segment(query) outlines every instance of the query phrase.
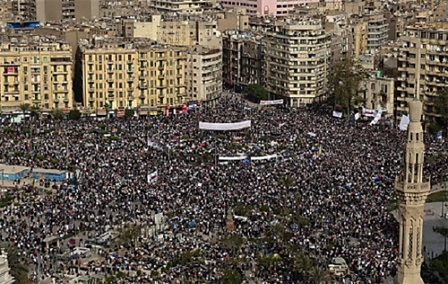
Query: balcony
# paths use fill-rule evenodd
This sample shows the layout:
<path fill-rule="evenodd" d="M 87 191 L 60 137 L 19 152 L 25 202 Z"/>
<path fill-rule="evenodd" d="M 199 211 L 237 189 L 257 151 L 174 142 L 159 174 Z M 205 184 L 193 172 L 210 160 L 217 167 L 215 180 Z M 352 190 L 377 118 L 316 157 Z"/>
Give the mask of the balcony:
<path fill-rule="evenodd" d="M 94 102 L 95 100 L 95 98 L 91 97 L 89 97 L 89 102 Z"/>
<path fill-rule="evenodd" d="M 19 92 L 19 90 L 17 89 L 7 89 L 9 90 L 5 90 L 4 93 L 7 94 L 18 94 Z"/>
<path fill-rule="evenodd" d="M 88 73 L 89 74 L 94 74 L 94 71 L 93 70 L 89 70 Z"/>
<path fill-rule="evenodd" d="M 130 82 L 134 82 L 134 78 L 135 79 L 132 75 L 131 77 L 128 77 L 127 81 Z"/>
<path fill-rule="evenodd" d="M 133 73 L 134 71 L 134 69 L 127 69 L 127 73 Z"/>
<path fill-rule="evenodd" d="M 165 66 L 163 65 L 159 65 L 158 68 L 158 70 L 164 70 Z"/>
<path fill-rule="evenodd" d="M 39 89 L 36 89 L 32 90 L 32 93 L 39 93 L 42 91 Z"/>
<path fill-rule="evenodd" d="M 114 69 L 107 69 L 108 74 L 109 73 L 113 73 L 114 71 Z"/>
<path fill-rule="evenodd" d="M 60 88 L 52 90 L 57 93 L 67 93 L 68 91 L 68 89 Z"/>
<path fill-rule="evenodd" d="M 108 93 L 107 97 L 110 98 L 114 98 L 114 96 L 115 98 L 114 93 Z"/>
<path fill-rule="evenodd" d="M 165 85 L 159 85 L 155 87 L 158 89 L 162 89 L 168 87 Z"/>
<path fill-rule="evenodd" d="M 69 102 L 69 98 L 68 97 L 64 97 L 63 101 L 64 99 L 64 102 Z"/>
<path fill-rule="evenodd" d="M 90 83 L 94 83 L 94 79 L 93 78 L 89 78 L 88 81 Z"/>
<path fill-rule="evenodd" d="M 147 89 L 148 87 L 148 85 L 146 85 L 142 84 L 144 85 L 139 85 L 139 89 Z"/>
<path fill-rule="evenodd" d="M 88 91 L 90 93 L 94 93 L 95 91 L 95 89 L 93 88 L 89 88 Z"/>
<path fill-rule="evenodd" d="M 163 94 L 159 94 L 158 97 L 160 98 L 164 98 L 166 96 Z"/>
<path fill-rule="evenodd" d="M 53 70 L 52 74 L 55 75 L 61 75 L 66 74 L 69 72 L 66 70 Z"/>
<path fill-rule="evenodd" d="M 165 79 L 165 75 L 163 74 L 159 74 L 158 77 L 159 80 L 164 80 Z"/>
<path fill-rule="evenodd" d="M 145 80 L 146 78 L 147 77 L 143 75 L 139 75 L 139 80 Z"/>

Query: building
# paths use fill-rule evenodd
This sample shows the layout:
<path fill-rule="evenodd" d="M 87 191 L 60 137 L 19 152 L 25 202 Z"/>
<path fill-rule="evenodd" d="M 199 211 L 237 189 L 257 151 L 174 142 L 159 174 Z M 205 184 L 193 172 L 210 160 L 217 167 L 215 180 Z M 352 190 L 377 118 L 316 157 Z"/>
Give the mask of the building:
<path fill-rule="evenodd" d="M 264 66 L 265 68 L 264 59 L 265 49 L 263 45 L 261 36 L 257 36 L 251 37 L 244 38 L 242 46 L 241 55 L 241 69 L 240 74 L 239 83 L 243 88 L 251 84 L 258 84 L 264 86 L 265 84 L 265 79 L 264 77 L 265 73 Z"/>
<path fill-rule="evenodd" d="M 394 78 L 388 78 L 383 76 L 381 71 L 377 71 L 376 74 L 369 77 L 363 80 L 361 87 L 361 91 L 364 102 L 364 106 L 369 109 L 382 110 L 384 118 L 385 117 L 394 115 L 394 94 L 395 90 L 394 85 L 395 81 Z"/>
<path fill-rule="evenodd" d="M 407 102 L 415 97 L 423 101 L 424 109 L 425 119 L 432 120 L 437 116 L 434 104 L 439 90 L 448 87 L 448 22 L 439 22 L 434 24 L 417 24 L 412 26 L 408 26 L 403 37 L 400 38 L 400 42 L 398 57 L 398 74 L 396 87 L 397 93 L 397 105 L 398 115 L 407 113 Z"/>
<path fill-rule="evenodd" d="M 106 38 L 98 37 L 91 40 L 81 40 L 77 60 L 81 69 L 78 74 L 82 88 L 82 100 L 84 107 L 91 109 L 110 109 L 119 110 L 128 108 L 133 109 L 144 107 L 157 107 L 162 108 L 168 105 L 181 104 L 187 100 L 185 73 L 186 47 L 160 45 L 148 39 L 136 38 L 128 41 L 121 38 Z"/>
<path fill-rule="evenodd" d="M 425 202 L 430 190 L 430 182 L 423 176 L 424 156 L 425 147 L 421 121 L 422 111 L 422 102 L 416 99 L 409 102 L 409 116 L 410 122 L 408 126 L 407 140 L 405 158 L 405 166 L 401 175 L 396 177 L 395 188 L 398 198 L 399 210 L 398 214 L 399 224 L 399 247 L 397 259 L 398 270 L 395 280 L 395 284 L 423 284 L 421 277 L 421 265 L 424 259 L 422 252 L 424 209 Z"/>
<path fill-rule="evenodd" d="M 319 4 L 319 2 L 324 2 L 328 5 L 328 9 L 334 9 L 341 6 L 342 0 L 328 0 L 324 1 L 318 0 L 291 0 L 287 1 L 273 0 L 256 0 L 258 1 L 247 0 L 237 1 L 237 2 L 229 0 L 220 0 L 219 3 L 225 8 L 245 8 L 249 16 L 276 16 L 283 17 L 287 15 L 289 11 L 293 10 L 297 6 L 303 6 L 311 4 Z"/>
<path fill-rule="evenodd" d="M 153 15 L 145 22 L 138 22 L 132 23 L 134 35 L 136 37 L 144 37 L 163 44 L 183 46 L 192 47 L 190 46 L 200 45 L 212 49 L 222 48 L 222 39 L 221 32 L 218 31 L 218 22 L 216 18 L 212 16 L 189 16 L 163 17 L 159 15 Z"/>
<path fill-rule="evenodd" d="M 366 15 L 367 19 L 367 51 L 371 53 L 378 51 L 383 45 L 387 44 L 389 36 L 389 25 L 388 21 L 385 17 L 383 12 L 371 13 L 373 14 Z"/>
<path fill-rule="evenodd" d="M 149 1 L 140 0 L 138 1 L 131 1 L 109 0 L 101 0 L 100 3 L 100 17 L 107 17 L 111 18 L 120 17 L 131 17 L 138 20 L 145 17 L 149 15 L 150 11 L 149 6 Z"/>
<path fill-rule="evenodd" d="M 3 249 L 1 249 L 0 258 L 0 283 L 5 284 L 11 284 L 15 282 L 14 278 L 9 274 L 10 268 L 9 268 L 7 255 Z"/>
<path fill-rule="evenodd" d="M 22 104 L 36 105 L 45 110 L 61 108 L 71 108 L 73 104 L 72 77 L 72 59 L 71 48 L 69 44 L 65 42 L 51 42 L 47 39 L 38 37 L 34 37 L 27 40 L 23 39 L 19 42 L 9 42 L 0 44 L 0 86 L 1 100 L 0 109 L 4 112 L 19 110 Z"/>
<path fill-rule="evenodd" d="M 185 75 L 186 78 L 187 92 L 190 98 L 195 101 L 201 101 L 205 104 L 214 104 L 220 96 L 222 92 L 222 53 L 221 49 L 209 49 L 199 46 L 195 46 L 186 53 L 187 57 Z"/>
<path fill-rule="evenodd" d="M 13 4 L 11 1 L 4 1 L 0 2 L 0 26 L 2 27 L 6 26 L 7 22 L 9 22 L 14 21 Z"/>
<path fill-rule="evenodd" d="M 100 0 L 26 0 L 17 0 L 15 3 L 16 10 L 19 15 L 19 20 L 36 20 L 42 22 L 69 20 L 75 19 L 80 20 L 84 18 L 88 19 L 99 18 L 100 4 Z"/>
<path fill-rule="evenodd" d="M 233 9 L 231 10 L 227 10 L 217 13 L 218 21 L 218 27 L 219 31 L 224 32 L 228 30 L 233 30 L 246 31 L 250 30 L 249 17 L 245 9 Z"/>
<path fill-rule="evenodd" d="M 149 1 L 149 6 L 152 10 L 163 13 L 171 13 L 182 14 L 195 15 L 193 14 L 199 15 L 203 13 L 216 7 L 216 0 L 184 0 L 174 1 L 154 0 Z"/>
<path fill-rule="evenodd" d="M 311 18 L 303 18 L 299 19 L 285 19 L 281 21 L 277 21 L 266 34 L 263 40 L 266 49 L 265 56 L 266 63 L 265 72 L 266 87 L 269 93 L 271 98 L 284 98 L 287 104 L 294 106 L 302 106 L 324 98 L 327 91 L 327 77 L 331 52 L 329 46 L 331 42 L 330 36 L 326 34 L 320 18 L 315 19 Z"/>

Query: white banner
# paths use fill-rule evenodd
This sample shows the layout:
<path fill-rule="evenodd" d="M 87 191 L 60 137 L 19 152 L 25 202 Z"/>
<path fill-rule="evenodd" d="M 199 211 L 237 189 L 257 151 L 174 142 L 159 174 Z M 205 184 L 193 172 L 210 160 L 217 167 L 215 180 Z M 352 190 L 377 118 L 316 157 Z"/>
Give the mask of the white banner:
<path fill-rule="evenodd" d="M 284 103 L 283 99 L 279 99 L 281 100 L 262 100 L 260 101 L 260 105 L 277 105 L 282 104 Z"/>
<path fill-rule="evenodd" d="M 242 160 L 247 159 L 247 156 L 238 156 L 234 157 L 219 157 L 218 159 L 221 161 L 227 161 Z"/>
<path fill-rule="evenodd" d="M 158 175 L 157 169 L 156 171 L 152 173 L 147 175 L 147 182 L 151 184 L 154 183 L 158 182 L 157 181 Z"/>
<path fill-rule="evenodd" d="M 251 126 L 251 120 L 246 120 L 248 121 L 244 121 L 235 123 L 217 123 L 199 122 L 199 129 L 206 130 L 222 131 L 226 131 L 239 130 L 252 127 Z"/>
<path fill-rule="evenodd" d="M 362 115 L 364 116 L 371 117 L 375 117 L 377 113 L 378 112 L 372 109 L 368 109 L 363 107 L 362 110 Z"/>
<path fill-rule="evenodd" d="M 334 111 L 333 112 L 333 117 L 342 118 L 343 114 L 342 112 Z"/>
<path fill-rule="evenodd" d="M 382 111 L 380 110 L 379 110 L 372 121 L 371 121 L 370 125 L 374 125 L 377 124 L 380 119 L 382 115 Z"/>
<path fill-rule="evenodd" d="M 158 142 L 148 139 L 147 142 L 147 146 L 155 149 L 158 150 L 166 152 L 170 150 L 170 146 L 164 145 Z"/>
<path fill-rule="evenodd" d="M 251 160 L 267 160 L 277 158 L 277 154 L 274 154 L 272 155 L 263 156 L 251 157 Z"/>
<path fill-rule="evenodd" d="M 402 131 L 406 131 L 408 127 L 410 120 L 409 121 L 409 116 L 405 115 L 402 115 L 399 126 L 399 129 Z"/>
<path fill-rule="evenodd" d="M 361 117 L 361 116 L 362 115 L 358 112 L 359 113 L 356 113 L 354 117 L 356 121 L 357 120 Z"/>

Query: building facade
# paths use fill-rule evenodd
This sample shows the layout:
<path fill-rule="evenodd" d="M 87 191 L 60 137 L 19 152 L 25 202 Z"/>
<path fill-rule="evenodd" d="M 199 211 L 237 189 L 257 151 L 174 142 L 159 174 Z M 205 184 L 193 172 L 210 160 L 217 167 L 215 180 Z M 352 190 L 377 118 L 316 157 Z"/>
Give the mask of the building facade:
<path fill-rule="evenodd" d="M 181 104 L 187 100 L 185 77 L 186 48 L 182 47 L 159 45 L 149 40 L 141 39 L 126 41 L 122 38 L 109 39 L 101 38 L 96 38 L 90 41 L 80 40 L 80 51 L 77 56 L 81 66 L 83 105 L 91 109 L 120 109 L 146 107 L 157 107 L 161 108 L 170 105 Z"/>
<path fill-rule="evenodd" d="M 165 13 L 190 14 L 197 14 L 199 15 L 215 7 L 217 2 L 214 0 L 185 0 L 175 1 L 169 0 L 171 1 L 157 0 L 151 0 L 149 3 L 149 7 L 155 11 Z"/>
<path fill-rule="evenodd" d="M 265 71 L 266 86 L 271 98 L 285 98 L 288 105 L 295 106 L 302 106 L 323 98 L 327 91 L 327 78 L 331 51 L 329 47 L 331 40 L 328 34 L 326 34 L 320 19 L 304 18 L 300 20 L 286 19 L 275 23 L 267 33 L 264 41 L 266 50 L 265 55 L 266 64 Z"/>
<path fill-rule="evenodd" d="M 32 42 L 8 43 L 3 43 L 0 48 L 0 76 L 1 110 L 4 112 L 18 110 L 22 104 L 36 105 L 43 109 L 71 108 L 73 104 L 72 77 L 72 59 L 71 48 L 69 44 L 64 42 L 53 43 Z"/>
<path fill-rule="evenodd" d="M 188 95 L 192 100 L 201 101 L 205 104 L 209 104 L 213 105 L 220 96 L 222 92 L 222 53 L 221 49 L 209 49 L 198 46 L 191 49 L 187 52 L 186 71 L 186 82 Z"/>
<path fill-rule="evenodd" d="M 404 36 L 400 38 L 401 42 L 398 55 L 398 70 L 399 74 L 396 87 L 397 93 L 396 102 L 399 115 L 407 113 L 408 107 L 408 101 L 416 97 L 423 101 L 425 118 L 431 120 L 437 115 L 434 103 L 440 90 L 448 87 L 448 24 L 443 22 L 434 24 L 419 24 L 407 27 Z"/>
<path fill-rule="evenodd" d="M 36 20 L 41 22 L 58 21 L 66 19 L 70 20 L 75 19 L 81 20 L 83 18 L 91 19 L 95 18 L 99 18 L 100 13 L 100 0 L 23 0 L 17 0 L 15 3 L 16 10 L 19 15 L 19 20 Z"/>

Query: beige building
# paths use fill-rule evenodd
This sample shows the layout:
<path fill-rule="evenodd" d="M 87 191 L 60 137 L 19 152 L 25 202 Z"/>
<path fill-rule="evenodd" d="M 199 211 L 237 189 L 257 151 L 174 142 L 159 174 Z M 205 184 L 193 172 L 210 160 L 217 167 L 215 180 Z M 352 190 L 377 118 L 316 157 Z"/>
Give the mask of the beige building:
<path fill-rule="evenodd" d="M 36 41 L 29 40 L 28 42 L 10 43 L 12 42 L 1 44 L 0 59 L 0 80 L 1 108 L 4 112 L 18 110 L 21 104 L 26 104 L 35 105 L 48 110 L 59 108 L 71 108 L 73 104 L 72 77 L 72 59 L 71 48 L 68 43 L 56 42 L 52 43 L 48 42 L 42 42 L 42 37 Z"/>
<path fill-rule="evenodd" d="M 111 109 L 120 109 L 146 107 L 163 107 L 167 105 L 174 105 L 184 103 L 187 99 L 185 75 L 186 48 L 182 47 L 159 45 L 148 39 L 135 39 L 131 41 L 125 41 L 121 38 L 106 39 L 102 38 L 96 38 L 90 41 L 81 40 L 78 58 L 82 71 L 83 105 L 91 109 L 100 109 L 106 106 Z"/>
<path fill-rule="evenodd" d="M 222 38 L 221 34 L 218 30 L 218 23 L 217 19 L 210 17 L 198 17 L 191 19 L 181 16 L 162 19 L 161 15 L 154 15 L 146 22 L 139 22 L 133 23 L 134 28 L 133 29 L 135 37 L 144 37 L 163 44 L 186 46 L 190 47 L 191 46 L 200 45 L 212 49 L 222 48 Z"/>
<path fill-rule="evenodd" d="M 300 20 L 286 19 L 276 22 L 274 26 L 268 31 L 264 40 L 266 50 L 265 55 L 266 65 L 265 72 L 266 87 L 270 94 L 271 98 L 285 98 L 287 104 L 297 107 L 312 103 L 317 100 L 321 100 L 327 91 L 327 76 L 329 69 L 329 63 L 331 52 L 329 47 L 331 40 L 328 34 L 326 34 L 321 19 L 303 18 Z"/>
<path fill-rule="evenodd" d="M 369 109 L 382 110 L 384 117 L 388 117 L 393 116 L 394 112 L 394 90 L 395 92 L 394 83 L 395 83 L 394 78 L 387 78 L 380 75 L 375 74 L 368 78 L 364 79 L 362 83 L 361 82 L 360 94 L 363 98 L 364 102 L 364 106 Z M 382 74 L 379 71 L 378 74 Z"/>
<path fill-rule="evenodd" d="M 186 79 L 187 90 L 192 100 L 198 100 L 207 103 L 214 104 L 220 96 L 222 92 L 222 49 L 209 49 L 199 46 L 195 46 L 187 52 L 186 73 L 185 75 Z"/>
<path fill-rule="evenodd" d="M 13 5 L 14 4 L 10 1 L 4 1 L 0 2 L 0 25 L 1 27 L 6 26 L 6 23 L 14 20 Z"/>
<path fill-rule="evenodd" d="M 15 4 L 17 10 L 19 14 L 19 20 L 36 20 L 41 22 L 56 21 L 67 19 L 75 19 L 80 20 L 84 18 L 90 19 L 99 18 L 99 10 L 100 0 L 17 0 Z"/>
<path fill-rule="evenodd" d="M 400 115 L 407 112 L 408 108 L 408 101 L 416 97 L 423 101 L 425 117 L 430 120 L 436 115 L 434 102 L 436 99 L 438 91 L 448 87 L 448 23 L 443 22 L 432 24 L 419 24 L 407 27 L 404 36 L 400 38 L 402 44 L 399 48 L 398 61 L 398 67 L 399 75 L 397 78 L 397 109 Z"/>
<path fill-rule="evenodd" d="M 190 15 L 195 14 L 199 15 L 209 10 L 213 9 L 216 5 L 216 0 L 181 0 L 177 1 L 171 0 L 165 1 L 167 0 L 150 0 L 149 7 L 157 12 L 166 13 L 188 14 Z"/>
<path fill-rule="evenodd" d="M 222 32 L 229 30 L 233 30 L 246 31 L 250 30 L 249 17 L 245 9 L 234 9 L 230 10 L 223 11 L 217 14 L 218 20 L 218 30 Z"/>
<path fill-rule="evenodd" d="M 2 248 L 0 252 L 0 283 L 5 284 L 10 284 L 15 283 L 15 279 L 10 275 L 10 270 L 11 270 L 8 263 L 8 257 L 6 253 L 3 248 Z"/>

